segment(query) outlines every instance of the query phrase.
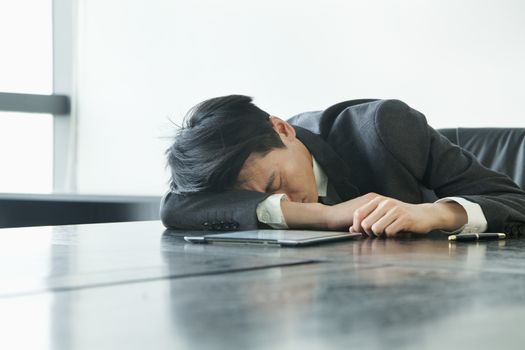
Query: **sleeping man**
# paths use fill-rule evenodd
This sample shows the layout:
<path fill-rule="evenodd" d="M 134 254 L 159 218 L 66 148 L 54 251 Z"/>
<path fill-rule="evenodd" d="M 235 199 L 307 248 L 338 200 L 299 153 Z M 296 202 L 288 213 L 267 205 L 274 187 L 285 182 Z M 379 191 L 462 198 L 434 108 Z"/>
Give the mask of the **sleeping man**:
<path fill-rule="evenodd" d="M 269 114 L 255 106 L 249 96 L 231 95 L 207 100 L 191 109 L 167 152 L 168 164 L 171 170 L 171 189 L 162 200 L 161 217 L 165 226 L 171 228 L 205 230 L 242 230 L 262 228 L 293 228 L 354 231 L 373 236 L 394 236 L 400 232 L 427 233 L 434 230 L 453 232 L 506 232 L 511 227 L 525 230 L 525 192 L 506 176 L 485 168 L 469 153 L 456 146 L 429 125 L 422 114 L 398 100 L 354 100 L 342 102 L 322 111 L 302 113 L 286 121 Z"/>

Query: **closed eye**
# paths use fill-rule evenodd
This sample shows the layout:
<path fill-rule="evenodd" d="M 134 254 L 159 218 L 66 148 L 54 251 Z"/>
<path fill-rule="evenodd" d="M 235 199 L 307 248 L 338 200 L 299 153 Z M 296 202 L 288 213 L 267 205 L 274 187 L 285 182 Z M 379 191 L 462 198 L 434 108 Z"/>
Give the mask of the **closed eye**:
<path fill-rule="evenodd" d="M 264 191 L 265 192 L 267 193 L 272 191 L 273 184 L 275 180 L 275 171 L 273 171 L 268 180 L 266 183 L 266 185 Z"/>

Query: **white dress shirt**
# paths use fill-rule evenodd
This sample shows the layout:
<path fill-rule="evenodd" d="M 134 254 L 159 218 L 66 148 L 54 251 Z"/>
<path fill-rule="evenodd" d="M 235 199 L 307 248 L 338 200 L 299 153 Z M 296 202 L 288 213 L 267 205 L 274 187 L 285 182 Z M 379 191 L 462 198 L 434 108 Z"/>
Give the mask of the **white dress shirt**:
<path fill-rule="evenodd" d="M 266 224 L 275 229 L 287 229 L 288 227 L 282 212 L 280 202 L 284 200 L 289 200 L 286 194 L 274 194 L 258 204 L 256 211 L 257 215 L 259 221 Z M 449 202 L 455 202 L 459 204 L 465 209 L 468 218 L 466 224 L 462 227 L 450 233 L 475 233 L 484 232 L 487 227 L 487 222 L 485 217 L 479 204 L 472 202 L 460 197 L 445 197 L 436 201 L 436 203 Z M 328 178 L 312 155 L 313 165 L 313 171 L 319 197 L 327 197 Z"/>

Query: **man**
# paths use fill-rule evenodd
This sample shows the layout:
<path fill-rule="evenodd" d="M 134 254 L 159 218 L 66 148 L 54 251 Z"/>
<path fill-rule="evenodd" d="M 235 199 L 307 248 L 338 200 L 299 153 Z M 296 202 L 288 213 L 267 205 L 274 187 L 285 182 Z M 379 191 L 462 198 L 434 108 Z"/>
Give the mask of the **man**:
<path fill-rule="evenodd" d="M 225 230 L 265 228 L 302 228 L 355 231 L 374 236 L 394 236 L 401 232 L 427 233 L 433 230 L 443 230 L 451 232 L 493 232 L 510 231 L 508 227 L 525 227 L 525 193 L 506 176 L 483 167 L 471 154 L 452 144 L 428 125 L 422 114 L 398 100 L 353 100 L 340 103 L 320 112 L 306 112 L 286 121 L 262 111 L 246 96 L 232 95 L 206 100 L 190 110 L 184 127 L 179 130 L 171 147 L 167 150 L 168 162 L 172 172 L 171 190 L 162 200 L 161 217 L 164 224 L 170 228 Z"/>

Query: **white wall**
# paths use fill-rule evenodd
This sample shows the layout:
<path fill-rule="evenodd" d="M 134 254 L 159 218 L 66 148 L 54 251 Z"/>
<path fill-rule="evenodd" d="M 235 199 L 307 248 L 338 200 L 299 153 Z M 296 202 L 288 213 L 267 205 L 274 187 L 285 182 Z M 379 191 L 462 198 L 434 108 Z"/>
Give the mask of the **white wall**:
<path fill-rule="evenodd" d="M 337 0 L 190 0 L 79 0 L 78 111 L 77 190 L 86 193 L 161 194 L 167 188 L 163 151 L 168 142 L 160 137 L 172 135 L 173 128 L 167 117 L 179 122 L 188 108 L 205 98 L 232 93 L 253 95 L 258 105 L 269 112 L 286 117 L 305 110 L 321 109 L 341 100 L 368 97 L 401 99 L 423 112 L 434 127 L 463 126 L 525 126 L 525 112 L 522 106 L 525 99 L 525 39 L 524 2 L 517 0 L 462 1 L 444 0 L 410 1 L 373 0 L 361 1 Z"/>

